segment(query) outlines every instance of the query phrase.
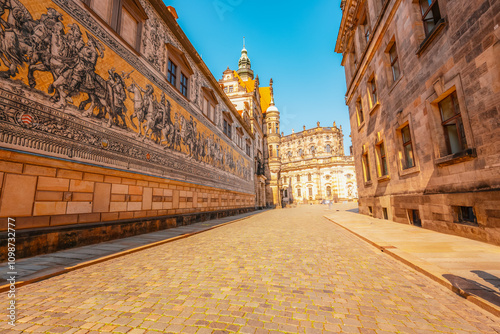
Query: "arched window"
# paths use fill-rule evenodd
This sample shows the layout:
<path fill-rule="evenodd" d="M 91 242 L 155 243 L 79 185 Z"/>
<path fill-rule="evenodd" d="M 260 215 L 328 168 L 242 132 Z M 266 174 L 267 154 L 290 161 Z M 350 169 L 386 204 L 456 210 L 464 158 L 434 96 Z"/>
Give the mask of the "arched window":
<path fill-rule="evenodd" d="M 284 189 L 284 197 L 287 198 L 288 197 L 288 193 L 287 189 Z"/>
<path fill-rule="evenodd" d="M 312 181 L 312 176 L 309 172 L 308 176 L 308 180 L 309 182 Z"/>
<path fill-rule="evenodd" d="M 328 143 L 326 146 L 326 151 L 327 153 L 331 153 L 331 147 Z"/>
<path fill-rule="evenodd" d="M 312 187 L 310 187 L 308 188 L 309 194 L 309 196 L 312 197 L 313 195 L 313 191 Z"/>
<path fill-rule="evenodd" d="M 331 197 L 332 193 L 331 192 L 331 187 L 329 186 L 327 186 L 326 191 L 328 197 Z"/>
<path fill-rule="evenodd" d="M 311 146 L 310 151 L 311 154 L 314 154 L 315 152 L 315 147 L 313 146 Z"/>
<path fill-rule="evenodd" d="M 300 197 L 301 197 L 301 189 L 299 188 L 297 188 L 297 196 Z"/>

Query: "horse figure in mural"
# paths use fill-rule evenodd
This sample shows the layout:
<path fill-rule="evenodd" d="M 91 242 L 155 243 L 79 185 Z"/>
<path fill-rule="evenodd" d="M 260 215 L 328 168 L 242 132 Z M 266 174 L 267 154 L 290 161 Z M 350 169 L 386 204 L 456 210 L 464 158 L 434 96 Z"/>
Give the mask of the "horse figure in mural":
<path fill-rule="evenodd" d="M 173 149 L 179 151 L 181 151 L 181 123 L 180 118 L 178 113 L 175 113 L 174 120 L 175 118 L 175 122 L 173 125 L 172 144 L 171 144 Z"/>
<path fill-rule="evenodd" d="M 66 37 L 64 33 L 64 27 L 62 23 L 62 15 L 52 8 L 48 8 L 47 14 L 42 14 L 41 19 L 37 21 L 30 36 L 31 52 L 31 56 L 28 63 L 28 82 L 30 87 L 33 88 L 37 85 L 34 75 L 34 71 L 51 72 L 53 78 L 53 82 L 57 80 L 59 71 L 56 69 L 60 67 L 62 62 L 67 63 L 70 68 L 72 64 L 76 59 L 77 53 L 72 50 L 66 42 Z M 52 101 L 59 101 L 59 92 L 56 91 Z M 49 89 L 49 93 L 53 92 L 53 85 Z"/>
<path fill-rule="evenodd" d="M 23 66 L 28 60 L 27 55 L 31 52 L 31 48 L 29 44 L 29 36 L 34 25 L 34 21 L 31 15 L 23 5 L 18 0 L 4 0 L 0 2 L 0 61 L 9 69 L 6 71 L 1 71 L 0 76 L 6 78 L 15 77 L 19 71 L 19 67 Z M 6 22 L 2 17 L 8 8 L 9 12 Z"/>
<path fill-rule="evenodd" d="M 132 96 L 131 98 L 133 102 L 134 107 L 134 111 L 130 118 L 131 122 L 135 118 L 137 118 L 138 124 L 138 132 L 137 137 L 141 137 L 143 130 L 144 132 L 143 124 L 146 119 L 150 103 L 144 100 L 142 93 L 144 92 L 148 98 L 153 94 L 154 90 L 152 86 L 148 84 L 146 86 L 146 90 L 144 90 L 133 80 L 132 84 L 126 89 Z M 144 134 L 145 137 L 145 131 Z"/>
<path fill-rule="evenodd" d="M 165 148 L 172 148 L 174 144 L 175 128 L 171 118 L 171 103 L 166 98 L 163 92 L 161 100 L 161 104 L 163 112 L 163 117 L 161 127 L 161 134 L 164 139 L 167 143 L 167 147 L 166 145 Z"/>
<path fill-rule="evenodd" d="M 195 141 L 195 126 L 194 121 L 192 116 L 190 116 L 190 121 L 186 121 L 188 120 L 182 115 L 180 117 L 181 125 L 180 136 L 184 145 L 187 146 L 188 150 L 188 155 L 192 157 L 194 149 Z"/>
<path fill-rule="evenodd" d="M 146 116 L 146 127 L 144 135 L 145 138 L 149 136 L 149 138 L 157 143 L 161 143 L 162 132 L 162 128 L 161 130 L 160 125 L 163 121 L 163 115 L 162 106 L 154 98 L 148 109 Z M 155 139 L 152 139 L 154 135 Z M 149 134 L 150 130 L 152 132 Z"/>

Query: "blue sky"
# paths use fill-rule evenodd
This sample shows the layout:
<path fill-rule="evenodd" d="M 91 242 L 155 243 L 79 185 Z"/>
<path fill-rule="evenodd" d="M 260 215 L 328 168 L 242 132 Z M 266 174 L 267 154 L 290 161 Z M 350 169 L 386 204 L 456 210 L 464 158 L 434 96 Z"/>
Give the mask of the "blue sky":
<path fill-rule="evenodd" d="M 348 113 L 344 98 L 346 91 L 344 69 L 340 65 L 342 56 L 335 53 L 334 49 L 341 18 L 340 0 L 286 1 L 258 0 L 172 0 L 164 3 L 174 6 L 179 16 L 178 22 L 217 80 L 222 77 L 222 72 L 229 66 L 233 71 L 237 69 L 244 36 L 246 37 L 246 46 L 254 73 L 259 75 L 261 86 L 267 86 L 272 76 L 274 83 L 276 104 L 281 113 L 281 129 L 286 135 L 291 133 L 292 127 L 297 132 L 302 130 L 304 124 L 308 128 L 315 127 L 318 120 L 322 126 L 330 126 L 335 122 L 343 127 L 345 151 L 348 155 L 350 143 L 350 129 Z"/>

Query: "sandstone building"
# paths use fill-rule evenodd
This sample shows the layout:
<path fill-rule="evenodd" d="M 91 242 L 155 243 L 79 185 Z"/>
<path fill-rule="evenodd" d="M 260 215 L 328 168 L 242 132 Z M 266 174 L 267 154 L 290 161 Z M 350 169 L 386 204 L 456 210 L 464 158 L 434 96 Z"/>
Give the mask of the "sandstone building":
<path fill-rule="evenodd" d="M 254 143 L 255 135 L 262 141 L 262 133 L 252 131 L 251 125 L 235 108 L 177 23 L 176 11 L 159 0 L 14 0 L 1 4 L 0 91 L 0 218 L 2 231 L 7 229 L 7 218 L 16 218 L 17 256 L 22 257 L 154 230 L 255 209 L 255 175 Z"/>
<path fill-rule="evenodd" d="M 254 72 L 251 67 L 251 63 L 244 45 L 238 64 L 238 70 L 234 71 L 228 68 L 223 73 L 223 77 L 219 81 L 222 88 L 236 108 L 244 121 L 248 124 L 254 136 L 254 145 L 253 149 L 255 161 L 255 173 L 256 207 L 271 207 L 280 206 L 279 187 L 278 183 L 280 166 L 278 153 L 280 140 L 279 129 L 279 113 L 274 101 L 273 82 L 271 78 L 269 87 L 261 87 L 258 75 L 254 78 Z M 226 122 L 232 122 L 228 118 Z"/>
<path fill-rule="evenodd" d="M 349 108 L 353 146 L 358 181 L 360 213 L 493 243 L 500 244 L 500 130 L 499 122 L 500 94 L 500 2 L 485 0 L 418 0 L 413 1 L 391 0 L 342 0 L 342 19 L 335 50 L 343 55 L 342 64 L 345 68 L 347 85 L 346 102 Z"/>
<path fill-rule="evenodd" d="M 357 189 L 354 162 L 353 157 L 344 155 L 342 126 L 337 127 L 334 121 L 333 127 L 321 127 L 319 121 L 317 127 L 306 130 L 304 125 L 304 131 L 281 137 L 281 157 L 280 181 L 283 204 L 289 204 L 293 202 L 304 203 L 320 203 L 324 200 L 338 201 L 343 200 L 355 200 L 357 196 Z"/>

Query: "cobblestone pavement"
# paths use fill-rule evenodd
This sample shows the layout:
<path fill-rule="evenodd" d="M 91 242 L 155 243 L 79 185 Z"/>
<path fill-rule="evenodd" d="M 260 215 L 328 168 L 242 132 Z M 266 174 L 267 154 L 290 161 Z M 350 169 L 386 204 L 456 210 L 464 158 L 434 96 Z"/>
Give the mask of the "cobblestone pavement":
<path fill-rule="evenodd" d="M 62 333 L 155 333 L 162 332 L 205 333 L 222 333 L 229 332 L 252 333 L 284 332 L 299 333 L 500 333 L 499 320 L 420 274 L 394 260 L 321 216 L 327 212 L 325 206 L 303 206 L 296 209 L 273 210 L 254 217 L 190 237 L 122 257 L 17 289 L 18 320 L 15 328 L 8 325 L 3 315 L 0 323 L 1 333 L 31 332 Z M 5 302 L 8 296 L 4 293 L 0 297 Z"/>

